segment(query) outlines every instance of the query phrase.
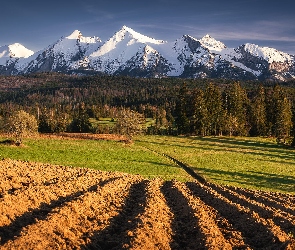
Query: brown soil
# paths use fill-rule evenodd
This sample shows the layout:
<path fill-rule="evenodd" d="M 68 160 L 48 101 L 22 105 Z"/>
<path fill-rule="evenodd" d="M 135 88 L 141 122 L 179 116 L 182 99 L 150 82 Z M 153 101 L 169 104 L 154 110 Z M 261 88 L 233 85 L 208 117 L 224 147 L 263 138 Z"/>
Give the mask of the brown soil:
<path fill-rule="evenodd" d="M 138 175 L 132 175 L 115 172 L 105 172 L 88 169 L 84 169 L 8 160 L 1 160 L 0 168 L 0 249 L 295 249 L 295 196 L 286 194 L 270 193 L 216 185 L 211 183 L 167 181 L 159 179 L 147 180 Z"/>
<path fill-rule="evenodd" d="M 71 139 L 79 139 L 98 140 L 110 140 L 126 142 L 127 140 L 126 136 L 122 135 L 114 134 L 99 134 L 81 133 L 67 133 L 63 132 L 65 133 L 49 134 L 41 134 L 43 133 L 38 134 L 38 137 L 49 138 Z"/>

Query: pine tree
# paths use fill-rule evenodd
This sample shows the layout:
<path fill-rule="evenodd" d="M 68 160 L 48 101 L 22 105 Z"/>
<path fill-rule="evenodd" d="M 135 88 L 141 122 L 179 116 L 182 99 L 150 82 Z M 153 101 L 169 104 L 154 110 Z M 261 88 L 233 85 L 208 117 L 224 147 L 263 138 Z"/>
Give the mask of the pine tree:
<path fill-rule="evenodd" d="M 282 101 L 281 99 L 278 103 L 278 112 L 276 122 L 276 136 L 278 139 L 279 140 L 283 140 L 284 144 L 285 143 L 285 139 L 289 137 L 290 135 L 291 130 L 292 126 L 292 119 L 291 102 L 285 96 Z"/>
<path fill-rule="evenodd" d="M 286 138 L 290 136 L 290 134 L 292 126 L 292 114 L 291 103 L 283 89 L 278 85 L 276 85 L 273 90 L 269 98 L 268 105 L 268 121 L 271 126 L 270 129 L 272 135 L 276 137 L 279 141 L 285 141 Z"/>
<path fill-rule="evenodd" d="M 78 108 L 78 109 L 75 113 L 72 121 L 70 125 L 70 131 L 73 132 L 84 132 L 86 133 L 91 132 L 92 128 L 92 125 L 89 120 L 89 117 L 85 109 L 85 104 L 83 103 L 81 103 Z"/>
<path fill-rule="evenodd" d="M 291 146 L 294 147 L 295 147 L 295 111 L 293 108 L 292 117 L 292 121 L 293 125 L 292 132 L 293 139 L 291 143 Z"/>
<path fill-rule="evenodd" d="M 206 106 L 207 114 L 207 127 L 208 135 L 218 135 L 222 134 L 222 130 L 224 126 L 224 113 L 222 101 L 222 97 L 220 89 L 215 85 L 211 83 L 207 86 L 207 87 L 204 93 L 204 98 Z"/>
<path fill-rule="evenodd" d="M 157 108 L 156 114 L 156 118 L 155 127 L 158 133 L 162 133 L 162 130 L 167 128 L 168 124 L 168 122 L 166 116 L 167 115 L 165 109 L 163 108 L 159 108 L 158 110 Z"/>
<path fill-rule="evenodd" d="M 196 89 L 192 95 L 191 98 L 191 102 L 188 106 L 190 109 L 188 119 L 189 117 L 190 125 L 190 132 L 199 135 L 204 136 L 208 135 L 208 126 L 209 128 L 208 121 L 208 114 L 207 107 L 205 102 L 204 95 L 203 91 L 199 89 Z"/>
<path fill-rule="evenodd" d="M 266 124 L 267 126 L 266 107 L 266 99 L 264 87 L 260 85 L 254 98 L 251 105 L 251 118 L 250 116 L 251 124 L 251 129 L 250 134 L 253 136 L 260 136 L 267 135 L 267 129 Z"/>
<path fill-rule="evenodd" d="M 249 123 L 247 119 L 249 103 L 249 100 L 246 93 L 245 89 L 242 88 L 239 83 L 238 84 L 237 82 L 230 86 L 230 88 L 226 91 L 225 96 L 225 102 L 227 117 L 232 119 L 226 119 L 226 122 L 230 122 L 235 121 L 236 126 L 235 133 L 237 135 L 241 135 L 245 136 L 248 135 L 249 127 Z"/>
<path fill-rule="evenodd" d="M 185 83 L 184 83 L 182 87 L 180 89 L 177 98 L 175 112 L 175 116 L 176 116 L 175 120 L 175 124 L 177 128 L 178 133 L 181 134 L 187 134 L 189 131 L 190 124 L 187 115 L 187 107 L 189 96 L 187 87 Z"/>

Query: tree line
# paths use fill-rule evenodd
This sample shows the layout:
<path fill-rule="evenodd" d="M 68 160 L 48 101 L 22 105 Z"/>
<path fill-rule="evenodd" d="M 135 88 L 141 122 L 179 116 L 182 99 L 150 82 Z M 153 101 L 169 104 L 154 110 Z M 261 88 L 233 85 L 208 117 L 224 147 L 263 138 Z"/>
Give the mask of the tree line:
<path fill-rule="evenodd" d="M 293 134 L 293 121 L 292 104 L 285 90 L 279 85 L 266 89 L 261 85 L 247 93 L 246 89 L 236 82 L 222 91 L 217 85 L 209 84 L 204 90 L 200 89 L 189 90 L 184 83 L 179 92 L 175 110 L 175 123 L 179 134 L 192 134 L 204 136 L 218 135 L 255 136 L 273 136 L 280 140 L 284 140 Z"/>
<path fill-rule="evenodd" d="M 145 128 L 145 132 L 151 134 L 178 134 L 208 136 L 215 135 L 270 136 L 277 137 L 281 142 L 294 135 L 294 122 L 295 86 L 294 82 L 281 84 L 270 82 L 257 82 L 253 81 L 243 82 L 221 79 L 189 79 L 185 80 L 174 78 L 155 79 L 108 76 L 70 76 L 53 73 L 46 73 L 28 76 L 14 77 L 0 77 L 0 120 L 4 120 L 17 110 L 23 110 L 36 117 L 39 132 L 91 132 L 95 133 L 116 132 L 112 126 L 93 126 L 93 119 L 98 120 L 104 117 L 114 118 L 115 122 L 121 116 L 123 108 L 130 110 L 146 118 L 151 118 L 154 122 Z"/>

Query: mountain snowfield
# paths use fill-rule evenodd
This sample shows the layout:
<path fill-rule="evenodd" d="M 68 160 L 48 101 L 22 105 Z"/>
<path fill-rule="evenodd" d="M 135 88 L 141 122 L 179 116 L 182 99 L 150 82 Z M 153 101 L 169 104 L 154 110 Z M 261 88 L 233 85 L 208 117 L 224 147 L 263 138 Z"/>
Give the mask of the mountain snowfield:
<path fill-rule="evenodd" d="M 140 77 L 166 77 L 170 76 L 194 78 L 258 79 L 286 80 L 295 78 L 295 63 L 294 56 L 277 50 L 273 48 L 263 47 L 254 44 L 246 43 L 236 48 L 229 48 L 224 44 L 207 34 L 200 39 L 185 35 L 173 42 L 158 40 L 141 34 L 126 26 L 124 26 L 106 41 L 102 42 L 99 37 L 84 37 L 80 31 L 76 30 L 40 51 L 35 53 L 18 43 L 0 47 L 0 74 L 11 75 L 50 71 L 79 74 L 87 74 L 102 73 L 112 75 L 126 75 Z"/>
<path fill-rule="evenodd" d="M 26 48 L 22 45 L 18 43 L 15 43 L 11 45 L 0 46 L 0 65 L 5 65 L 7 61 L 16 58 L 27 58 L 34 54 L 34 52 Z"/>

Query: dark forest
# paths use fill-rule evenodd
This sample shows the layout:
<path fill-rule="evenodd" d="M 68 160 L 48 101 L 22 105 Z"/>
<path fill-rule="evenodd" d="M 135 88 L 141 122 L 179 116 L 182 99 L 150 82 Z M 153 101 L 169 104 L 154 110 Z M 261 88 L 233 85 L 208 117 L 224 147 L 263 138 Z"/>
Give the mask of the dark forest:
<path fill-rule="evenodd" d="M 89 121 L 90 118 L 97 120 L 107 117 L 114 119 L 122 108 L 127 108 L 135 111 L 147 118 L 152 118 L 155 122 L 146 129 L 145 133 L 156 134 L 215 136 L 219 135 L 242 136 L 270 136 L 275 137 L 284 142 L 289 138 L 294 136 L 295 81 L 281 83 L 252 81 L 239 81 L 220 79 L 138 78 L 115 76 L 106 76 L 102 75 L 90 76 L 65 75 L 56 73 L 42 73 L 26 76 L 0 76 L 0 115 L 2 123 L 15 111 L 23 110 L 35 116 L 39 125 L 39 132 L 91 132 L 95 133 L 112 132 L 110 127 L 93 127 Z M 78 129 L 74 126 L 77 122 L 84 125 Z"/>

